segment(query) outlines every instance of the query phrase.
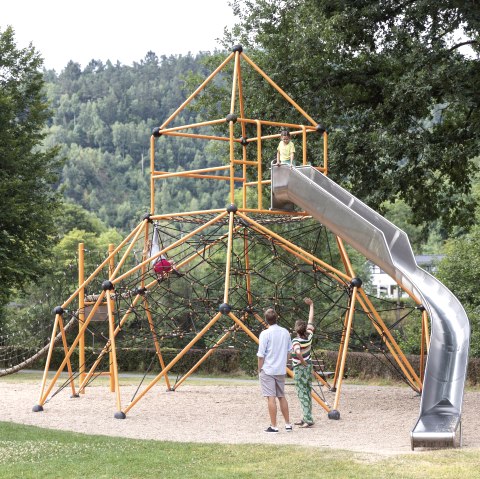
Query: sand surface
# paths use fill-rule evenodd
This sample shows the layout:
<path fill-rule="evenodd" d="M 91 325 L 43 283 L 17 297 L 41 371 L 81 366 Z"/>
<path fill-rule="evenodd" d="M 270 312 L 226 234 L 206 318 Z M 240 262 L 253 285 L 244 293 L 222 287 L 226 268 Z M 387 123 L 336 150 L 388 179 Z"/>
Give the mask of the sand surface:
<path fill-rule="evenodd" d="M 163 382 L 154 386 L 128 413 L 126 419 L 115 419 L 116 395 L 105 386 L 92 386 L 79 398 L 70 398 L 71 390 L 66 387 L 45 404 L 43 412 L 32 413 L 32 407 L 38 402 L 40 383 L 15 383 L 3 380 L 0 384 L 1 409 L 0 420 L 69 431 L 134 438 L 186 442 L 225 443 L 292 444 L 313 447 L 322 447 L 389 455 L 411 453 L 410 432 L 418 417 L 420 397 L 408 387 L 343 385 L 339 408 L 342 418 L 337 421 L 328 419 L 324 410 L 314 402 L 315 427 L 311 429 L 294 428 L 292 433 L 285 432 L 283 418 L 279 418 L 280 433 L 274 436 L 262 432 L 269 423 L 265 399 L 261 397 L 257 382 L 233 382 L 229 384 L 182 385 L 174 392 L 167 392 Z M 467 392 L 465 396 L 463 418 L 463 448 L 480 448 L 480 392 Z M 287 385 L 287 394 L 292 421 L 302 417 L 293 385 Z M 132 386 L 120 386 L 123 410 L 128 405 L 138 387 Z M 334 393 L 325 392 L 325 400 L 333 405 Z"/>

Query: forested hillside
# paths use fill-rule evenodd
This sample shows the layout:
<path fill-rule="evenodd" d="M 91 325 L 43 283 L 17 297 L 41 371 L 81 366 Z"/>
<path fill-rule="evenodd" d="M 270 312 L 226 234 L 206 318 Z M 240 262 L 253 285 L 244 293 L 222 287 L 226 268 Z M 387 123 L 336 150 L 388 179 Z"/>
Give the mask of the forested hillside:
<path fill-rule="evenodd" d="M 150 168 L 149 143 L 151 132 L 175 111 L 191 93 L 185 87 L 185 79 L 192 74 L 204 76 L 211 73 L 201 66 L 202 55 L 159 57 L 150 51 L 143 60 L 130 66 L 92 61 L 82 70 L 79 64 L 72 62 L 58 75 L 53 71 L 45 72 L 46 85 L 53 116 L 48 126 L 47 145 L 62 145 L 62 153 L 66 158 L 59 185 L 66 199 L 94 213 L 109 226 L 125 231 L 138 221 L 149 209 L 150 194 L 148 173 Z M 156 199 L 162 212 L 167 212 L 224 206 L 225 197 L 216 185 L 206 182 L 191 182 L 178 188 L 174 180 L 160 186 Z M 190 168 L 194 165 L 208 166 L 210 161 L 205 152 L 207 142 L 183 139 L 181 141 L 168 143 L 161 156 L 163 169 L 173 170 Z M 200 113 L 184 110 L 176 121 L 190 123 L 201 120 Z"/>

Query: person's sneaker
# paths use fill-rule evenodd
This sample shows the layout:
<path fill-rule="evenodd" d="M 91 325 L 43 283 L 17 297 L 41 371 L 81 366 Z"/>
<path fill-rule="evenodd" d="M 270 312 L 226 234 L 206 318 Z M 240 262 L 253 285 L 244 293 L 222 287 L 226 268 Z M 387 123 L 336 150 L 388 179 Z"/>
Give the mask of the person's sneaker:
<path fill-rule="evenodd" d="M 295 422 L 294 425 L 301 426 L 305 424 L 306 423 L 302 420 Z"/>
<path fill-rule="evenodd" d="M 310 428 L 314 426 L 314 423 L 310 423 L 304 422 L 303 424 L 298 427 L 303 428 Z"/>
<path fill-rule="evenodd" d="M 264 432 L 269 433 L 277 433 L 279 432 L 278 428 L 275 428 L 271 426 L 268 427 L 268 428 L 264 430 Z"/>
<path fill-rule="evenodd" d="M 286 432 L 292 432 L 293 430 L 293 428 L 291 424 L 285 424 L 285 428 Z"/>

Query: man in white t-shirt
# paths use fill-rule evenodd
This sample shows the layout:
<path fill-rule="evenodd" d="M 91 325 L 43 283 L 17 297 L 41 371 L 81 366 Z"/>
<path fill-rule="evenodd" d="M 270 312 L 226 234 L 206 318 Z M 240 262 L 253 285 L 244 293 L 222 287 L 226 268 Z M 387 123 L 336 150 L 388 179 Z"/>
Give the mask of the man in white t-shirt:
<path fill-rule="evenodd" d="M 276 399 L 278 399 L 280 409 L 285 421 L 285 428 L 287 432 L 292 432 L 292 426 L 290 422 L 288 404 L 285 394 L 285 380 L 287 359 L 292 347 L 291 337 L 287 330 L 277 324 L 277 316 L 274 310 L 270 308 L 265 311 L 265 319 L 269 325 L 268 329 L 262 331 L 259 337 L 259 346 L 257 355 L 258 359 L 258 368 L 261 387 L 263 396 L 267 398 L 268 404 L 268 408 L 271 424 L 265 431 L 269 433 L 278 433 L 277 420 L 277 408 Z"/>

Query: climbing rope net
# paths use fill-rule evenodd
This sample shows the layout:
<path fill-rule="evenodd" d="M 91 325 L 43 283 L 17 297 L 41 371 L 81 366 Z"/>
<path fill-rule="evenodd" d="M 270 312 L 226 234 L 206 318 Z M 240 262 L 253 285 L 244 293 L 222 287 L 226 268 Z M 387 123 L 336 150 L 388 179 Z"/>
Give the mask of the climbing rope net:
<path fill-rule="evenodd" d="M 322 225 L 308 217 L 256 215 L 256 222 L 267 227 L 274 234 L 266 234 L 240 218 L 235 220 L 229 247 L 228 220 L 224 218 L 214 222 L 199 233 L 191 236 L 191 232 L 215 220 L 215 213 L 171 216 L 153 221 L 153 228 L 140 230 L 139 234 L 96 269 L 99 273 L 84 287 L 84 304 L 81 308 L 80 293 L 75 296 L 63 313 L 65 324 L 76 324 L 88 316 L 99 296 L 104 279 L 117 267 L 115 288 L 112 294 L 114 321 L 118 331 L 115 337 L 116 355 L 123 369 L 142 369 L 139 390 L 147 374 L 156 374 L 177 357 L 179 351 L 204 332 L 193 348 L 177 362 L 170 372 L 176 377 L 169 386 L 173 390 L 184 381 L 185 375 L 195 369 L 203 356 L 212 354 L 218 350 L 233 350 L 242 357 L 244 369 L 255 371 L 257 346 L 251 335 L 257 337 L 264 328 L 263 311 L 271 306 L 276 309 L 280 324 L 292 332 L 297 319 L 308 320 L 308 310 L 302 299 L 308 296 L 314 301 L 316 330 L 313 343 L 313 358 L 324 365 L 323 350 L 337 350 L 344 339 L 344 322 L 351 298 L 351 284 L 321 262 L 311 261 L 292 253 L 291 244 L 298 245 L 312 257 L 320 258 L 332 265 L 341 265 L 340 256 L 333 237 Z M 392 359 L 386 346 L 384 324 L 393 332 L 406 317 L 418 314 L 414 305 L 398 304 L 375 298 L 378 310 L 388 317 L 386 322 L 379 325 L 374 316 L 356 307 L 348 351 L 368 351 L 394 376 L 416 387 Z M 84 333 L 86 351 L 84 362 L 73 361 L 72 377 L 88 374 L 84 386 L 111 369 L 113 347 L 108 328 L 108 309 L 104 303 L 99 305 Z M 155 273 L 152 262 L 145 263 L 151 252 L 153 229 L 159 233 L 160 249 L 176 269 L 165 275 Z M 227 318 L 209 325 L 224 300 L 225 274 L 229 274 L 229 305 L 233 314 L 242 320 L 245 329 Z M 329 387 L 327 376 L 320 370 L 316 372 L 326 381 L 318 382 L 317 393 L 323 398 L 323 386 Z M 73 342 L 79 326 L 71 328 L 66 334 L 69 344 Z M 70 384 L 71 377 L 59 385 L 49 400 Z M 135 358 L 133 363 L 122 361 L 122 356 L 133 352 Z M 231 246 L 230 265 L 225 252 Z M 281 242 L 275 236 L 276 232 L 283 237 Z M 10 357 L 10 364 L 18 359 Z"/>

